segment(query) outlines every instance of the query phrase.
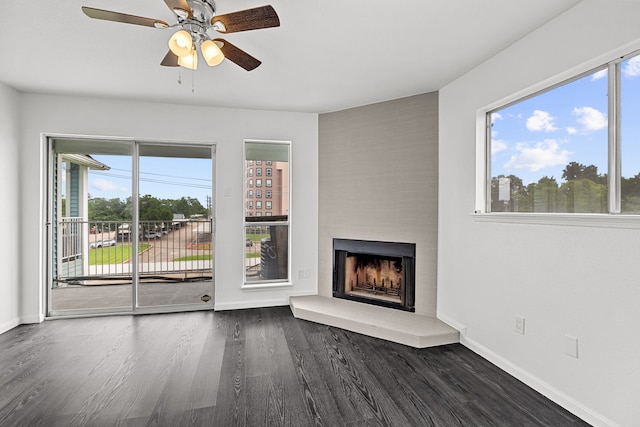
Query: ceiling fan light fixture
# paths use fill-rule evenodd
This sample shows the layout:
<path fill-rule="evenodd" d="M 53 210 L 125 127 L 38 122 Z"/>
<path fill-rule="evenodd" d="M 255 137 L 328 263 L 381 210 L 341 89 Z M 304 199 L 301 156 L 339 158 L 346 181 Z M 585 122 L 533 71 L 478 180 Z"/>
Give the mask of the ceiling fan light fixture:
<path fill-rule="evenodd" d="M 198 60 L 197 53 L 194 46 L 190 53 L 184 56 L 180 56 L 178 59 L 178 65 L 191 70 L 197 70 L 197 66 Z"/>
<path fill-rule="evenodd" d="M 205 60 L 209 66 L 215 66 L 220 64 L 224 59 L 224 55 L 217 43 L 212 40 L 205 40 L 201 45 L 201 51 L 203 56 Z"/>
<path fill-rule="evenodd" d="M 188 32 L 184 30 L 180 30 L 173 34 L 168 43 L 170 50 L 176 55 L 180 57 L 186 56 L 190 54 L 192 50 L 193 46 L 193 41 L 192 37 Z"/>

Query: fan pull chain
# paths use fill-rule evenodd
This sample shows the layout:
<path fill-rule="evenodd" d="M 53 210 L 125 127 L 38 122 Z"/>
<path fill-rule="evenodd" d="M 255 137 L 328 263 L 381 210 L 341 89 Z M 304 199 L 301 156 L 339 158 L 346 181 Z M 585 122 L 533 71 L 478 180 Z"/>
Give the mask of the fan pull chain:
<path fill-rule="evenodd" d="M 192 93 L 195 93 L 195 70 L 192 70 Z"/>
<path fill-rule="evenodd" d="M 181 85 L 182 84 L 181 73 L 180 68 L 178 68 L 178 78 L 177 83 Z"/>

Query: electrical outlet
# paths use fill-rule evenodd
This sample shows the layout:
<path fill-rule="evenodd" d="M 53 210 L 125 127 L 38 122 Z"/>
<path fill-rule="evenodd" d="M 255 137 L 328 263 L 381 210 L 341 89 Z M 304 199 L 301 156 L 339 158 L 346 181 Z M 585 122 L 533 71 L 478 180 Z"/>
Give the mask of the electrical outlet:
<path fill-rule="evenodd" d="M 564 353 L 572 357 L 577 358 L 578 358 L 578 338 L 573 336 L 565 335 L 564 338 Z"/>
<path fill-rule="evenodd" d="M 515 321 L 515 331 L 521 334 L 525 334 L 525 318 L 521 316 L 516 316 Z"/>
<path fill-rule="evenodd" d="M 297 278 L 300 279 L 304 279 L 304 270 L 300 269 L 301 270 L 298 270 Z"/>

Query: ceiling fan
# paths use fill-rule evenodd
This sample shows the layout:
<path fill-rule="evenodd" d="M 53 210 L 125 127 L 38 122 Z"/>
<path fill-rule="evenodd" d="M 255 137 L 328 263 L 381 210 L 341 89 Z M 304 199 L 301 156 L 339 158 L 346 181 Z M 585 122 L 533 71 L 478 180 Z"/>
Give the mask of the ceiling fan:
<path fill-rule="evenodd" d="M 215 31 L 225 34 L 244 31 L 275 27 L 280 25 L 279 17 L 273 7 L 268 5 L 221 15 L 217 15 L 214 0 L 164 0 L 165 4 L 175 13 L 178 23 L 171 25 L 161 20 L 83 6 L 82 11 L 91 18 L 145 26 L 163 29 L 168 28 L 178 29 L 169 40 L 169 51 L 160 64 L 169 67 L 181 66 L 196 70 L 198 58 L 195 46 L 199 46 L 203 57 L 209 66 L 216 66 L 226 58 L 248 71 L 253 70 L 261 64 L 259 60 L 222 38 L 212 38 L 209 33 Z"/>

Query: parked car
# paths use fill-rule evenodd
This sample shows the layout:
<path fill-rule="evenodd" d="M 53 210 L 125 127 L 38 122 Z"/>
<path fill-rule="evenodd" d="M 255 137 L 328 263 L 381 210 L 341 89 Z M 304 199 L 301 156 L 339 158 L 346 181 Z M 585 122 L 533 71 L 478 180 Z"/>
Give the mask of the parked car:
<path fill-rule="evenodd" d="M 100 240 L 90 244 L 90 248 L 99 248 L 104 247 L 115 246 L 117 241 L 113 240 Z"/>
<path fill-rule="evenodd" d="M 250 238 L 246 238 L 246 247 L 250 247 L 254 245 L 254 243 Z"/>

